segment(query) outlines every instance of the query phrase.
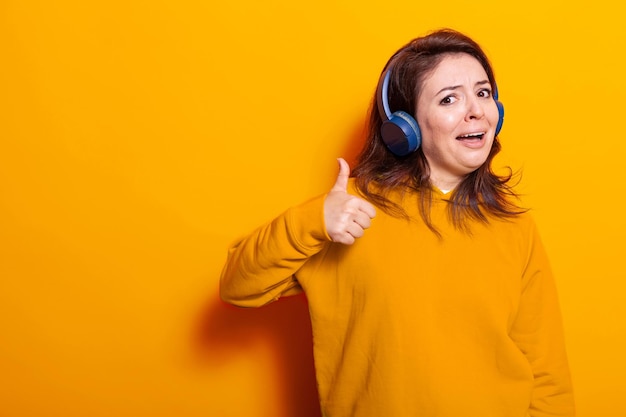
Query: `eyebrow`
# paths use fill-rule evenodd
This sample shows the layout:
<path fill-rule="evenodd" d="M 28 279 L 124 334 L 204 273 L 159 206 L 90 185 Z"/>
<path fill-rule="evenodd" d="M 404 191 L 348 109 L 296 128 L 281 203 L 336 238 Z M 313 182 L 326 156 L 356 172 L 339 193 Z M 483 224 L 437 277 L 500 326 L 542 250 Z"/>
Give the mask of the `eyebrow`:
<path fill-rule="evenodd" d="M 461 85 L 453 85 L 455 86 L 451 86 L 445 87 L 438 91 L 435 95 L 439 95 L 441 93 L 445 91 L 451 90 L 455 90 L 461 87 Z M 490 84 L 490 81 L 488 80 L 484 80 L 476 83 L 475 86 L 481 86 L 486 84 Z"/>

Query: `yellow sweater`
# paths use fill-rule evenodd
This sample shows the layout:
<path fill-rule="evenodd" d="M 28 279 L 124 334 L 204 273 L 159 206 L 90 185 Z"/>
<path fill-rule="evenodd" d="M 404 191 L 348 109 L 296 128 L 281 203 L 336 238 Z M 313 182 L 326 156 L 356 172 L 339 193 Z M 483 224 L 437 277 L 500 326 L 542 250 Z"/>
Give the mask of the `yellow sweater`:
<path fill-rule="evenodd" d="M 244 307 L 260 306 L 304 289 L 308 300 L 312 323 L 316 372 L 322 411 L 325 417 L 521 417 L 574 416 L 573 396 L 563 338 L 558 299 L 549 263 L 532 219 L 527 213 L 512 220 L 492 220 L 488 225 L 472 223 L 472 235 L 456 230 L 448 221 L 444 197 L 439 193 L 432 209 L 432 219 L 442 234 L 441 240 L 428 230 L 418 215 L 416 199 L 409 198 L 403 204 L 413 218 L 411 222 L 389 216 L 380 210 L 363 237 L 350 246 L 330 242 L 324 226 L 322 196 L 290 209 L 230 248 L 221 279 L 221 296 L 227 302 Z"/>

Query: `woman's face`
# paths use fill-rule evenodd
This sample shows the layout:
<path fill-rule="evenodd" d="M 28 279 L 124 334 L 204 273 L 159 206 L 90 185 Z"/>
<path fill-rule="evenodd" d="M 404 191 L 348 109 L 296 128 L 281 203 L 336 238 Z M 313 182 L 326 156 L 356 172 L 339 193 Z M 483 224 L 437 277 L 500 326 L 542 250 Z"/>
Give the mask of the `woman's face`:
<path fill-rule="evenodd" d="M 430 177 L 432 183 L 441 189 L 450 189 L 457 185 L 468 174 L 476 170 L 486 161 L 492 146 L 498 119 L 498 110 L 492 95 L 492 89 L 487 75 L 480 62 L 470 55 L 463 53 L 446 55 L 429 76 L 425 78 L 417 103 L 417 119 L 422 135 L 422 150 L 429 164 L 431 172 Z"/>

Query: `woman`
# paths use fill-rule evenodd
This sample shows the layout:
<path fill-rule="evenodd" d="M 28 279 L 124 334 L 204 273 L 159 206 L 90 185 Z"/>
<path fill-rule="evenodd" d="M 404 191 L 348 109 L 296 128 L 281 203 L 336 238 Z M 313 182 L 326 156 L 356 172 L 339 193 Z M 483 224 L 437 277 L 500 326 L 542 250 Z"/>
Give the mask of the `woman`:
<path fill-rule="evenodd" d="M 228 302 L 245 307 L 260 306 L 286 295 L 306 292 L 312 322 L 317 381 L 323 414 L 330 417 L 359 416 L 434 416 L 443 417 L 574 416 L 574 404 L 556 290 L 545 252 L 531 216 L 518 206 L 510 184 L 511 176 L 497 176 L 490 166 L 500 147 L 497 137 L 503 118 L 503 106 L 496 100 L 494 75 L 486 55 L 473 40 L 453 30 L 439 30 L 409 42 L 390 59 L 381 77 L 369 118 L 369 135 L 351 176 L 346 162 L 340 159 L 339 177 L 330 192 L 291 209 L 231 247 L 221 280 L 221 297 Z"/>

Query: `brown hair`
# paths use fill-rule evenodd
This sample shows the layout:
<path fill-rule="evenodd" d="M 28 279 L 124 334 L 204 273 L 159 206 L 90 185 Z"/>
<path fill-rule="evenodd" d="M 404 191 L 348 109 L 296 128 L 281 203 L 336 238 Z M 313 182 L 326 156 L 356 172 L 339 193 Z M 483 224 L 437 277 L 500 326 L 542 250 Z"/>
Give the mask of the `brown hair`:
<path fill-rule="evenodd" d="M 388 199 L 388 193 L 393 190 L 418 192 L 419 212 L 426 224 L 434 233 L 439 234 L 430 219 L 430 208 L 433 197 L 429 165 L 421 148 L 407 156 L 397 156 L 388 150 L 381 137 L 380 130 L 383 121 L 379 113 L 375 96 L 369 111 L 369 123 L 366 142 L 352 171 L 358 191 L 379 207 L 391 215 L 408 218 L 405 209 Z M 493 88 L 496 84 L 493 71 L 486 55 L 477 43 L 465 35 L 451 29 L 442 29 L 411 41 L 396 52 L 386 64 L 383 75 L 392 64 L 393 68 L 389 81 L 388 100 L 392 111 L 403 110 L 415 116 L 417 99 L 424 81 L 447 54 L 466 53 L 477 59 L 484 69 Z M 481 167 L 466 176 L 451 194 L 448 207 L 451 220 L 458 228 L 469 231 L 467 219 L 476 219 L 487 224 L 489 215 L 504 218 L 514 217 L 524 212 L 510 197 L 517 197 L 510 184 L 513 175 L 510 169 L 508 175 L 500 176 L 494 173 L 491 167 L 492 161 L 502 147 L 496 136 L 487 159 Z"/>

